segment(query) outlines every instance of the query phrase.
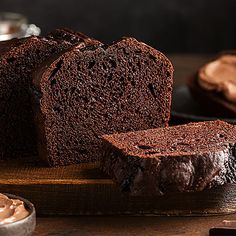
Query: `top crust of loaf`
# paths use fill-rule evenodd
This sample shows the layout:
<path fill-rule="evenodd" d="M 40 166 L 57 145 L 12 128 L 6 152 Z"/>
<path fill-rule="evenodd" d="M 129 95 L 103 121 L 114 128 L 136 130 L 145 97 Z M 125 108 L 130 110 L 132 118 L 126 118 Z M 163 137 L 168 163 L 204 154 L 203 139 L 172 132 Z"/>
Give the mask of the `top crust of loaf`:
<path fill-rule="evenodd" d="M 33 79 L 33 84 L 38 91 L 42 90 L 40 85 L 50 72 L 50 67 L 52 71 L 53 70 L 56 64 L 60 59 L 64 59 L 70 57 L 79 53 L 83 54 L 84 52 L 97 50 L 98 49 L 105 50 L 108 48 L 119 46 L 129 46 L 127 45 L 133 46 L 138 50 L 142 49 L 143 50 L 148 53 L 150 53 L 150 57 L 153 57 L 153 60 L 158 60 L 156 59 L 162 60 L 165 65 L 167 66 L 167 70 L 168 70 L 171 76 L 173 76 L 174 71 L 174 67 L 170 61 L 164 54 L 157 50 L 142 42 L 140 42 L 134 38 L 130 37 L 124 37 L 119 40 L 114 42 L 110 45 L 106 45 L 96 44 L 91 47 L 91 45 L 85 45 L 85 48 L 82 43 L 78 43 L 78 45 L 76 45 L 65 51 L 56 55 L 49 60 L 49 61 L 38 68 Z"/>
<path fill-rule="evenodd" d="M 87 45 L 103 45 L 101 42 L 86 35 L 80 32 L 76 32 L 66 28 L 59 28 L 61 29 L 57 29 L 49 33 L 46 37 L 50 39 L 57 40 L 66 41 L 72 44 L 83 43 L 84 43 Z"/>

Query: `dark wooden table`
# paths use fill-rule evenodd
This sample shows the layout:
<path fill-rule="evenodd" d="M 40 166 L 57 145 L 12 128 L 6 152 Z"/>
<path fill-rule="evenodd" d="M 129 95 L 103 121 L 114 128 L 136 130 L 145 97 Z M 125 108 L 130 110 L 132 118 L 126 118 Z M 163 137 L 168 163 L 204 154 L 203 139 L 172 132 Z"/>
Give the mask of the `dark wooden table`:
<path fill-rule="evenodd" d="M 49 235 L 67 236 L 90 236 L 88 235 L 97 236 L 172 236 L 180 235 L 189 236 L 208 236 L 209 228 L 219 223 L 225 219 L 232 219 L 236 220 L 236 215 L 226 215 L 228 216 L 208 217 L 101 217 L 72 217 L 52 218 L 54 217 L 46 218 L 38 218 L 36 230 L 34 235 L 37 236 Z"/>
<path fill-rule="evenodd" d="M 225 219 L 232 219 L 236 220 L 236 215 L 203 217 L 130 217 L 114 216 L 110 217 L 106 216 L 96 217 L 89 216 L 79 217 L 37 217 L 37 226 L 34 235 L 39 236 L 47 235 L 70 236 L 80 235 L 83 236 L 91 235 L 95 236 L 118 235 L 126 236 L 125 235 L 133 236 L 144 235 L 185 235 L 208 236 L 209 228 L 219 223 Z M 208 56 L 204 55 L 169 55 L 175 67 L 175 86 L 177 86 L 184 82 L 184 79 L 190 75 L 202 64 L 207 60 Z"/>

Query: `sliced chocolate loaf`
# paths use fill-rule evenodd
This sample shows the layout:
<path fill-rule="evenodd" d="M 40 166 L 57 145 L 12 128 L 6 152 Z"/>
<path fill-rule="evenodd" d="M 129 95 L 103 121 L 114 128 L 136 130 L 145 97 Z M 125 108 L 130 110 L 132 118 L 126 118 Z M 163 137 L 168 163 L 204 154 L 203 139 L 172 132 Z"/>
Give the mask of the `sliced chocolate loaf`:
<path fill-rule="evenodd" d="M 37 108 L 36 117 L 40 136 L 39 143 L 40 157 L 51 166 L 93 161 L 101 159 L 101 142 L 100 135 L 107 133 L 121 132 L 167 126 L 169 120 L 172 85 L 173 68 L 169 60 L 160 52 L 132 38 L 125 38 L 108 46 L 100 46 L 86 47 L 82 49 L 75 48 L 58 57 L 53 63 L 49 63 L 46 69 L 42 68 L 34 79 L 35 97 L 35 104 Z"/>
<path fill-rule="evenodd" d="M 0 159 L 6 158 L 17 157 L 28 155 L 33 156 L 36 152 L 36 137 L 30 100 L 29 90 L 28 89 L 32 79 L 32 71 L 47 58 L 72 46 L 72 44 L 65 42 L 59 42 L 38 37 L 28 37 L 30 38 L 19 39 L 15 39 L 5 42 L 1 42 L 0 47 L 1 56 L 0 61 L 0 140 Z"/>
<path fill-rule="evenodd" d="M 220 121 L 193 123 L 165 128 L 152 129 L 141 131 L 132 132 L 108 135 L 103 135 L 104 144 L 101 168 L 108 174 L 119 184 L 123 191 L 127 191 L 132 195 L 162 195 L 166 193 L 178 191 L 182 192 L 199 191 L 213 186 L 236 182 L 236 154 L 235 150 L 236 138 L 236 126 Z"/>

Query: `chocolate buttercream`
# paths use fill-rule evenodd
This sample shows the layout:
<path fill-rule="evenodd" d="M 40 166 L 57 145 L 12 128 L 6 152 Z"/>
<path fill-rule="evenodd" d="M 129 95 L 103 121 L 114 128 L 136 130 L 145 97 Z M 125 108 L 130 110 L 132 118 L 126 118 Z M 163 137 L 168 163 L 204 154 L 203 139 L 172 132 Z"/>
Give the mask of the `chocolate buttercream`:
<path fill-rule="evenodd" d="M 234 102 L 236 102 L 236 55 L 235 55 L 226 54 L 221 56 L 215 60 L 209 63 L 204 66 L 199 70 L 198 81 L 199 85 L 203 88 L 207 90 L 220 92 L 224 95 L 227 100 Z"/>
<path fill-rule="evenodd" d="M 24 205 L 24 202 L 18 199 L 11 199 L 6 196 L 7 195 L 0 194 L 0 225 L 11 223 L 23 219 L 29 215 L 29 213 L 26 209 Z"/>

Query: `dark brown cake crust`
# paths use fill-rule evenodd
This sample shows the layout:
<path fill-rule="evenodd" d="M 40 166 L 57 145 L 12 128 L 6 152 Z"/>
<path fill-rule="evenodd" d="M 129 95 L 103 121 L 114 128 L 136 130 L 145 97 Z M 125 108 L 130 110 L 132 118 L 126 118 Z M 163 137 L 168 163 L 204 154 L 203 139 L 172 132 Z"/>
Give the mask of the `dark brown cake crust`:
<path fill-rule="evenodd" d="M 101 167 L 106 173 L 113 177 L 116 182 L 120 185 L 123 191 L 127 191 L 132 195 L 162 195 L 171 192 L 179 191 L 183 192 L 200 191 L 213 186 L 236 182 L 236 156 L 235 152 L 236 136 L 236 127 L 221 121 L 212 121 L 208 122 L 193 123 L 172 127 L 147 130 L 120 134 L 106 135 L 103 136 L 104 142 L 104 152 Z"/>
<path fill-rule="evenodd" d="M 171 100 L 173 67 L 169 61 L 163 54 L 152 48 L 131 38 L 125 38 L 109 46 L 97 46 L 81 48 L 75 48 L 60 56 L 46 68 L 42 68 L 34 80 L 36 99 L 37 112 L 36 117 L 40 134 L 40 138 L 39 142 L 41 157 L 44 160 L 50 165 L 62 165 L 99 160 L 101 156 L 101 141 L 99 136 L 105 133 L 108 133 L 145 129 L 153 127 L 167 126 L 170 113 L 170 102 Z"/>
<path fill-rule="evenodd" d="M 73 44 L 83 43 L 87 46 L 92 45 L 103 45 L 101 42 L 86 35 L 80 32 L 76 32 L 66 28 L 59 28 L 61 29 L 57 29 L 49 33 L 46 37 L 50 39 L 66 41 Z"/>
<path fill-rule="evenodd" d="M 236 116 L 236 103 L 228 101 L 220 92 L 212 91 L 208 91 L 204 89 L 199 85 L 198 80 L 198 71 L 196 74 L 191 77 L 187 80 L 187 85 L 193 97 L 202 105 L 204 109 L 208 111 L 211 116 L 226 118 L 235 118 Z M 235 51 L 230 51 L 226 52 L 223 52 L 218 55 L 209 61 L 213 61 L 215 60 L 223 55 L 235 55 L 236 53 Z"/>

